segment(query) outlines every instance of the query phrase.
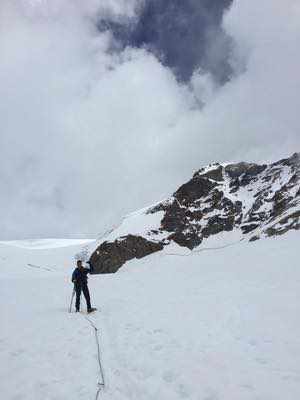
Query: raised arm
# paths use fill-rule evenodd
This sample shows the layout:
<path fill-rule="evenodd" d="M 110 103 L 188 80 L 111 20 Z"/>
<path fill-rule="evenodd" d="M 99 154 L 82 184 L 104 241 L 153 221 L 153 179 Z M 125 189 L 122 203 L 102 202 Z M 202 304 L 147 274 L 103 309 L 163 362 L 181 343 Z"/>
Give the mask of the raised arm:
<path fill-rule="evenodd" d="M 93 273 L 93 269 L 92 265 L 90 261 L 85 262 L 89 265 L 89 266 L 90 267 L 85 269 L 88 270 L 88 273 Z"/>

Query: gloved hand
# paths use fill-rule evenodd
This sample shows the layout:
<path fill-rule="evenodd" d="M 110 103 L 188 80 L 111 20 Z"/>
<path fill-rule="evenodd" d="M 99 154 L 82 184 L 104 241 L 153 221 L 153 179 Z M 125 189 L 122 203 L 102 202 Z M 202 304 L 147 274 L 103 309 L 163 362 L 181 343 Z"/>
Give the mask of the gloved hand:
<path fill-rule="evenodd" d="M 93 267 L 90 261 L 85 262 L 89 265 L 90 272 L 92 273 L 93 271 Z"/>

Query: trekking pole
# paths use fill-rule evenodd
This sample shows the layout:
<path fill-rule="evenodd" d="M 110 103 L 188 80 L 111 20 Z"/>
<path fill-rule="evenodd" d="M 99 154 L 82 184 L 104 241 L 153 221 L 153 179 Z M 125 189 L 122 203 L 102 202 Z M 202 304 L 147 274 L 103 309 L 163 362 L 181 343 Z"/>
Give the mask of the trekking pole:
<path fill-rule="evenodd" d="M 73 288 L 73 290 L 71 300 L 69 309 L 69 313 L 71 313 L 72 309 L 73 297 L 74 299 L 75 292 L 75 288 Z"/>

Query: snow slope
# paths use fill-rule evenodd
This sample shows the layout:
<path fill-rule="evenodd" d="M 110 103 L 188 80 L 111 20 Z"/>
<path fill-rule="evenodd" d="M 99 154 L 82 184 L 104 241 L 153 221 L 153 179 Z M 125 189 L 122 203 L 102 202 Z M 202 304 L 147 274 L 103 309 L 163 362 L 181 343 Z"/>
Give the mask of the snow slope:
<path fill-rule="evenodd" d="M 36 239 L 28 240 L 6 241 L 0 241 L 0 244 L 7 245 L 27 249 L 46 249 L 64 247 L 68 247 L 77 245 L 81 246 L 81 245 L 95 242 L 95 239 L 59 239 L 53 238 L 51 239 Z"/>
<path fill-rule="evenodd" d="M 243 242 L 223 248 L 183 254 L 183 250 L 175 245 L 141 260 L 130 261 L 115 274 L 92 276 L 89 280 L 93 303 L 102 309 L 90 317 L 99 329 L 101 353 L 106 385 L 98 398 L 118 400 L 178 400 L 182 399 L 207 400 L 298 400 L 300 396 L 300 271 L 298 251 L 299 231 L 293 231 L 281 237 L 250 243 Z M 99 372 L 94 332 L 84 314 L 67 313 L 72 288 L 70 278 L 74 256 L 86 244 L 55 248 L 52 241 L 50 248 L 28 249 L 0 244 L 0 283 L 1 303 L 0 356 L 0 394 L 4 400 L 60 400 L 95 399 Z"/>

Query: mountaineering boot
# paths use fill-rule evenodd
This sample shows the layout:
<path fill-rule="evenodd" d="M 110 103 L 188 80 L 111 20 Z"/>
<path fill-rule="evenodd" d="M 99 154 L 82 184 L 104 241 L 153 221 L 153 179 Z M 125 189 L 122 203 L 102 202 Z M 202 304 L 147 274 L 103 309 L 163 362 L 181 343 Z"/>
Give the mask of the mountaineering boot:
<path fill-rule="evenodd" d="M 97 310 L 97 308 L 92 307 L 88 309 L 87 312 L 90 313 L 91 313 Z"/>

